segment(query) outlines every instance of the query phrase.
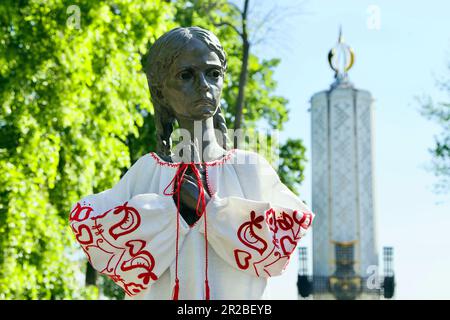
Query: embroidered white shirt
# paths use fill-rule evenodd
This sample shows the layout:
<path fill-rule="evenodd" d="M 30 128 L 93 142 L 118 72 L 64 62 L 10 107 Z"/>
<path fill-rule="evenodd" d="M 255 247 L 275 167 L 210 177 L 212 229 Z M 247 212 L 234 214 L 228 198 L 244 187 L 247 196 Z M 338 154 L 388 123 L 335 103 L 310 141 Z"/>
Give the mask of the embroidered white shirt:
<path fill-rule="evenodd" d="M 206 299 L 208 290 L 210 299 L 262 299 L 267 285 L 267 278 L 283 273 L 298 243 L 312 223 L 314 215 L 306 205 L 281 182 L 276 172 L 264 158 L 255 153 L 236 149 L 232 149 L 220 160 L 205 163 L 208 189 L 212 195 L 204 213 L 193 226 L 189 226 L 178 213 L 177 207 L 171 195 L 165 194 L 181 164 L 165 162 L 152 152 L 138 159 L 115 186 L 102 192 L 84 197 L 71 207 L 70 224 L 76 238 L 94 268 L 100 272 L 109 276 L 120 286 L 130 299 L 173 299 L 175 281 L 179 279 L 178 299 Z M 205 278 L 208 278 L 209 290 L 205 286 Z"/>

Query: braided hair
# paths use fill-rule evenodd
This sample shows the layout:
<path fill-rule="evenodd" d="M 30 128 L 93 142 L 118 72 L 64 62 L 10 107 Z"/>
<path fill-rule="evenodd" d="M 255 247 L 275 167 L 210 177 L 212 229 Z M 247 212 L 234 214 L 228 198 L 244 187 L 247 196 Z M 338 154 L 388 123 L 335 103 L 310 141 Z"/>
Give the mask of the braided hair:
<path fill-rule="evenodd" d="M 163 99 L 162 90 L 164 83 L 164 79 L 167 77 L 170 66 L 181 53 L 183 49 L 189 42 L 193 38 L 201 41 L 217 54 L 222 65 L 224 74 L 227 68 L 227 62 L 226 55 L 222 46 L 216 36 L 210 31 L 197 27 L 191 27 L 183 28 L 179 27 L 172 30 L 157 39 L 150 49 L 147 64 L 147 78 L 150 90 L 151 97 L 155 112 L 154 118 L 157 137 L 157 153 L 167 157 L 171 155 L 172 142 L 171 136 L 176 119 L 169 105 L 165 105 Z M 213 120 L 216 136 L 223 149 L 228 150 L 227 141 L 228 143 L 227 126 L 220 105 L 213 117 Z"/>

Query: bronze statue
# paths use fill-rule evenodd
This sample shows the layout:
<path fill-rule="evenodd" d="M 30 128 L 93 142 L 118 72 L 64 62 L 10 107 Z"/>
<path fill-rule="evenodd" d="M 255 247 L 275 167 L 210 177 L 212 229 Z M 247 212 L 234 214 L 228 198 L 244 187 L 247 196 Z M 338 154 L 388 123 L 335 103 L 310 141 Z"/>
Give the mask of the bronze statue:
<path fill-rule="evenodd" d="M 267 278 L 281 274 L 285 269 L 299 241 L 311 224 L 314 216 L 301 200 L 285 186 L 269 163 L 255 152 L 227 147 L 227 128 L 220 106 L 224 77 L 227 67 L 226 55 L 218 39 L 209 31 L 196 27 L 174 29 L 159 38 L 150 49 L 147 74 L 154 110 L 157 139 L 157 150 L 144 155 L 135 162 L 117 184 L 110 189 L 85 197 L 72 206 L 70 217 L 71 228 L 93 267 L 101 273 L 106 274 L 122 288 L 130 299 L 260 299 L 266 297 Z M 187 137 L 173 147 L 171 139 L 176 121 Z"/>
<path fill-rule="evenodd" d="M 151 48 L 149 54 L 147 76 L 153 104 L 155 111 L 155 123 L 157 134 L 157 152 L 159 156 L 167 161 L 171 162 L 171 134 L 173 129 L 174 121 L 177 121 L 180 127 L 189 131 L 191 138 L 191 156 L 194 161 L 200 162 L 197 166 L 201 175 L 204 188 L 208 191 L 205 195 L 207 204 L 209 202 L 210 194 L 205 181 L 204 170 L 201 162 L 214 160 L 223 157 L 227 149 L 227 127 L 220 106 L 220 102 L 227 62 L 225 53 L 217 37 L 209 31 L 196 27 L 173 29 L 158 39 Z M 199 191 L 193 171 L 187 170 L 181 189 L 180 199 L 183 217 L 190 225 L 199 219 L 195 212 Z M 195 120 L 201 124 L 200 136 L 195 136 L 194 129 Z M 210 151 L 199 154 L 196 144 L 199 140 L 202 144 L 201 149 Z M 219 139 L 223 144 L 218 143 L 215 133 L 217 128 L 223 134 Z"/>

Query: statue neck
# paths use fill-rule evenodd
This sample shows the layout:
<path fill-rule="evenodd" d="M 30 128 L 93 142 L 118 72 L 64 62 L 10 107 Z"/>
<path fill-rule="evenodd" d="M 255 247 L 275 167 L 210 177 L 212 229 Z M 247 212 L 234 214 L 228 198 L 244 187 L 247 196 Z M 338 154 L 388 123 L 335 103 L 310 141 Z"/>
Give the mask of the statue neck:
<path fill-rule="evenodd" d="M 224 155 L 226 151 L 219 145 L 216 138 L 213 117 L 208 118 L 203 120 L 177 119 L 179 124 L 180 128 L 185 129 L 189 133 L 190 141 L 194 143 L 197 139 L 200 150 L 199 150 L 201 161 L 212 161 L 220 158 Z M 184 141 L 182 142 L 186 143 L 189 141 Z"/>

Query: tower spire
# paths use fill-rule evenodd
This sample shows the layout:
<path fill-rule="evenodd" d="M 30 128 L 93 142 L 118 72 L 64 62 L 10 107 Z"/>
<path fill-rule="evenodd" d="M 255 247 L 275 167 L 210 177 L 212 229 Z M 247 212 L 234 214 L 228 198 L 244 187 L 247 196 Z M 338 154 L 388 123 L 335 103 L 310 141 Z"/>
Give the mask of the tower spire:
<path fill-rule="evenodd" d="M 354 53 L 352 48 L 347 44 L 345 42 L 342 32 L 342 24 L 339 27 L 339 32 L 338 41 L 333 48 L 329 51 L 328 56 L 328 61 L 331 69 L 335 71 L 335 76 L 337 84 L 348 81 L 348 77 L 347 73 L 352 67 L 354 63 Z"/>

